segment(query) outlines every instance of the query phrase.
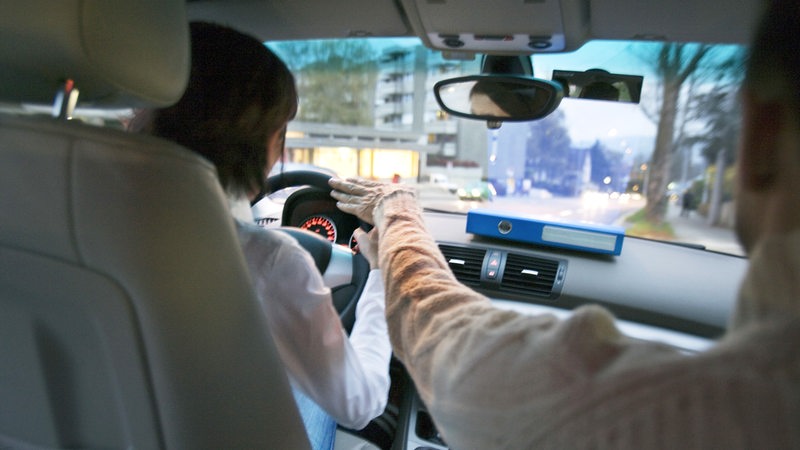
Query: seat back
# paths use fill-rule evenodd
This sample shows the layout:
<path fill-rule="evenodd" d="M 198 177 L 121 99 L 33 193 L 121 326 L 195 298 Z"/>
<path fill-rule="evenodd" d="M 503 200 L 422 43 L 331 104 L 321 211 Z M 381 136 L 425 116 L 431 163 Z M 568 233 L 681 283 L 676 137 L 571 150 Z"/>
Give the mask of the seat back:
<path fill-rule="evenodd" d="M 229 210 L 211 164 L 186 149 L 155 138 L 63 120 L 6 113 L 0 115 L 0 448 L 307 448 L 308 444 L 281 364 L 250 282 Z M 0 102 L 49 101 L 68 77 L 93 107 L 164 106 L 179 99 L 188 75 L 188 33 L 183 0 L 130 1 L 126 0 L 2 0 L 0 23 Z"/>

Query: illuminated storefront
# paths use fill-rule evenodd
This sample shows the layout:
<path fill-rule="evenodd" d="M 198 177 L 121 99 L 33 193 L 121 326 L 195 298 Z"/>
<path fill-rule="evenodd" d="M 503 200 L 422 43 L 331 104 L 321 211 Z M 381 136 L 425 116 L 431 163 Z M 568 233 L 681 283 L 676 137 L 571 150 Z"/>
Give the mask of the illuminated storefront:
<path fill-rule="evenodd" d="M 357 176 L 367 178 L 389 180 L 397 178 L 414 181 L 419 175 L 421 157 L 424 162 L 425 154 L 438 152 L 439 146 L 423 144 L 425 136 L 418 133 L 376 130 L 369 128 L 323 125 L 298 122 L 290 123 L 286 143 L 286 162 L 310 164 L 330 169 L 343 177 Z"/>

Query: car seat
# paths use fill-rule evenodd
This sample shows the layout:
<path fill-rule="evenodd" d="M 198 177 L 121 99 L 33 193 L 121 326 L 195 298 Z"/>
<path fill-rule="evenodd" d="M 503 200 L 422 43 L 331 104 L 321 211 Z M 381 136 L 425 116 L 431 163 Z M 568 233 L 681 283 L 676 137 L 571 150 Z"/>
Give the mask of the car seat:
<path fill-rule="evenodd" d="M 184 0 L 1 0 L 0 9 L 0 145 L 0 448 L 29 449 L 59 448 L 198 449 L 308 448 L 308 443 L 281 364 L 252 287 L 225 199 L 211 164 L 174 143 L 69 119 L 76 95 L 80 105 L 99 109 L 165 106 L 180 99 L 188 77 L 189 39 Z M 53 105 L 57 118 L 30 114 L 37 104 Z"/>

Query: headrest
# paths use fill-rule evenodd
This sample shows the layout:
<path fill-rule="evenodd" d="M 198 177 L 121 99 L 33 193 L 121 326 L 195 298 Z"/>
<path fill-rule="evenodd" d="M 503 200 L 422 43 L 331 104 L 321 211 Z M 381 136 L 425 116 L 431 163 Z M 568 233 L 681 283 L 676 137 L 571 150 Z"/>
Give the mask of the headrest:
<path fill-rule="evenodd" d="M 72 79 L 80 92 L 79 105 L 97 107 L 157 107 L 172 104 L 180 98 L 188 80 L 190 55 L 188 24 L 184 0 L 26 0 L 22 1 L 4 1 L 0 15 L 0 102 L 52 104 L 57 92 L 67 79 Z"/>

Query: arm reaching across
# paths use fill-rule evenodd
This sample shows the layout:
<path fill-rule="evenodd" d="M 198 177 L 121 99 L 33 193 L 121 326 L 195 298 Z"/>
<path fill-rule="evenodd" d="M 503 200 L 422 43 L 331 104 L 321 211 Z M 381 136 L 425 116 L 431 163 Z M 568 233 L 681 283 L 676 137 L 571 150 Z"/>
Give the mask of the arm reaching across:
<path fill-rule="evenodd" d="M 394 353 L 404 363 L 439 430 L 451 448 L 701 448 L 711 443 L 728 448 L 746 448 L 747 436 L 765 444 L 785 443 L 793 428 L 786 420 L 768 424 L 782 430 L 777 434 L 763 434 L 763 417 L 786 417 L 782 400 L 790 390 L 775 389 L 787 381 L 786 376 L 769 370 L 778 361 L 764 357 L 764 347 L 777 348 L 780 335 L 793 325 L 782 325 L 774 335 L 757 328 L 747 329 L 744 336 L 724 340 L 712 351 L 690 356 L 664 344 L 630 338 L 617 331 L 614 317 L 605 308 L 589 305 L 574 310 L 569 319 L 559 320 L 551 315 L 527 315 L 493 307 L 489 299 L 457 282 L 432 237 L 427 231 L 413 194 L 384 188 L 349 179 L 346 183 L 332 182 L 335 197 L 346 205 L 357 205 L 362 214 L 370 211 L 379 236 L 379 264 L 384 277 L 388 328 Z"/>
<path fill-rule="evenodd" d="M 519 419 L 510 417 L 530 396 L 543 397 L 563 378 L 559 372 L 565 368 L 551 366 L 552 357 L 532 358 L 532 353 L 546 352 L 553 344 L 554 327 L 559 323 L 551 316 L 528 317 L 494 308 L 488 299 L 459 283 L 450 270 L 431 235 L 427 232 L 416 199 L 408 191 L 389 189 L 387 196 L 383 187 L 351 179 L 346 182 L 331 181 L 336 190 L 332 195 L 345 205 L 353 205 L 350 210 L 371 211 L 374 224 L 379 233 L 379 261 L 386 289 L 386 311 L 391 343 L 395 354 L 405 365 L 448 443 L 456 448 L 525 448 L 531 435 L 520 438 L 506 432 L 509 424 L 520 424 Z M 590 329 L 589 333 L 605 335 L 612 341 L 619 337 L 609 315 L 598 309 L 585 314 L 597 317 L 598 324 Z M 530 383 L 528 375 L 538 376 L 539 383 Z M 598 353 L 601 357 L 614 352 L 606 348 Z M 520 392 L 517 388 L 523 384 L 529 392 Z M 592 349 L 585 349 L 582 354 L 592 353 Z"/>

